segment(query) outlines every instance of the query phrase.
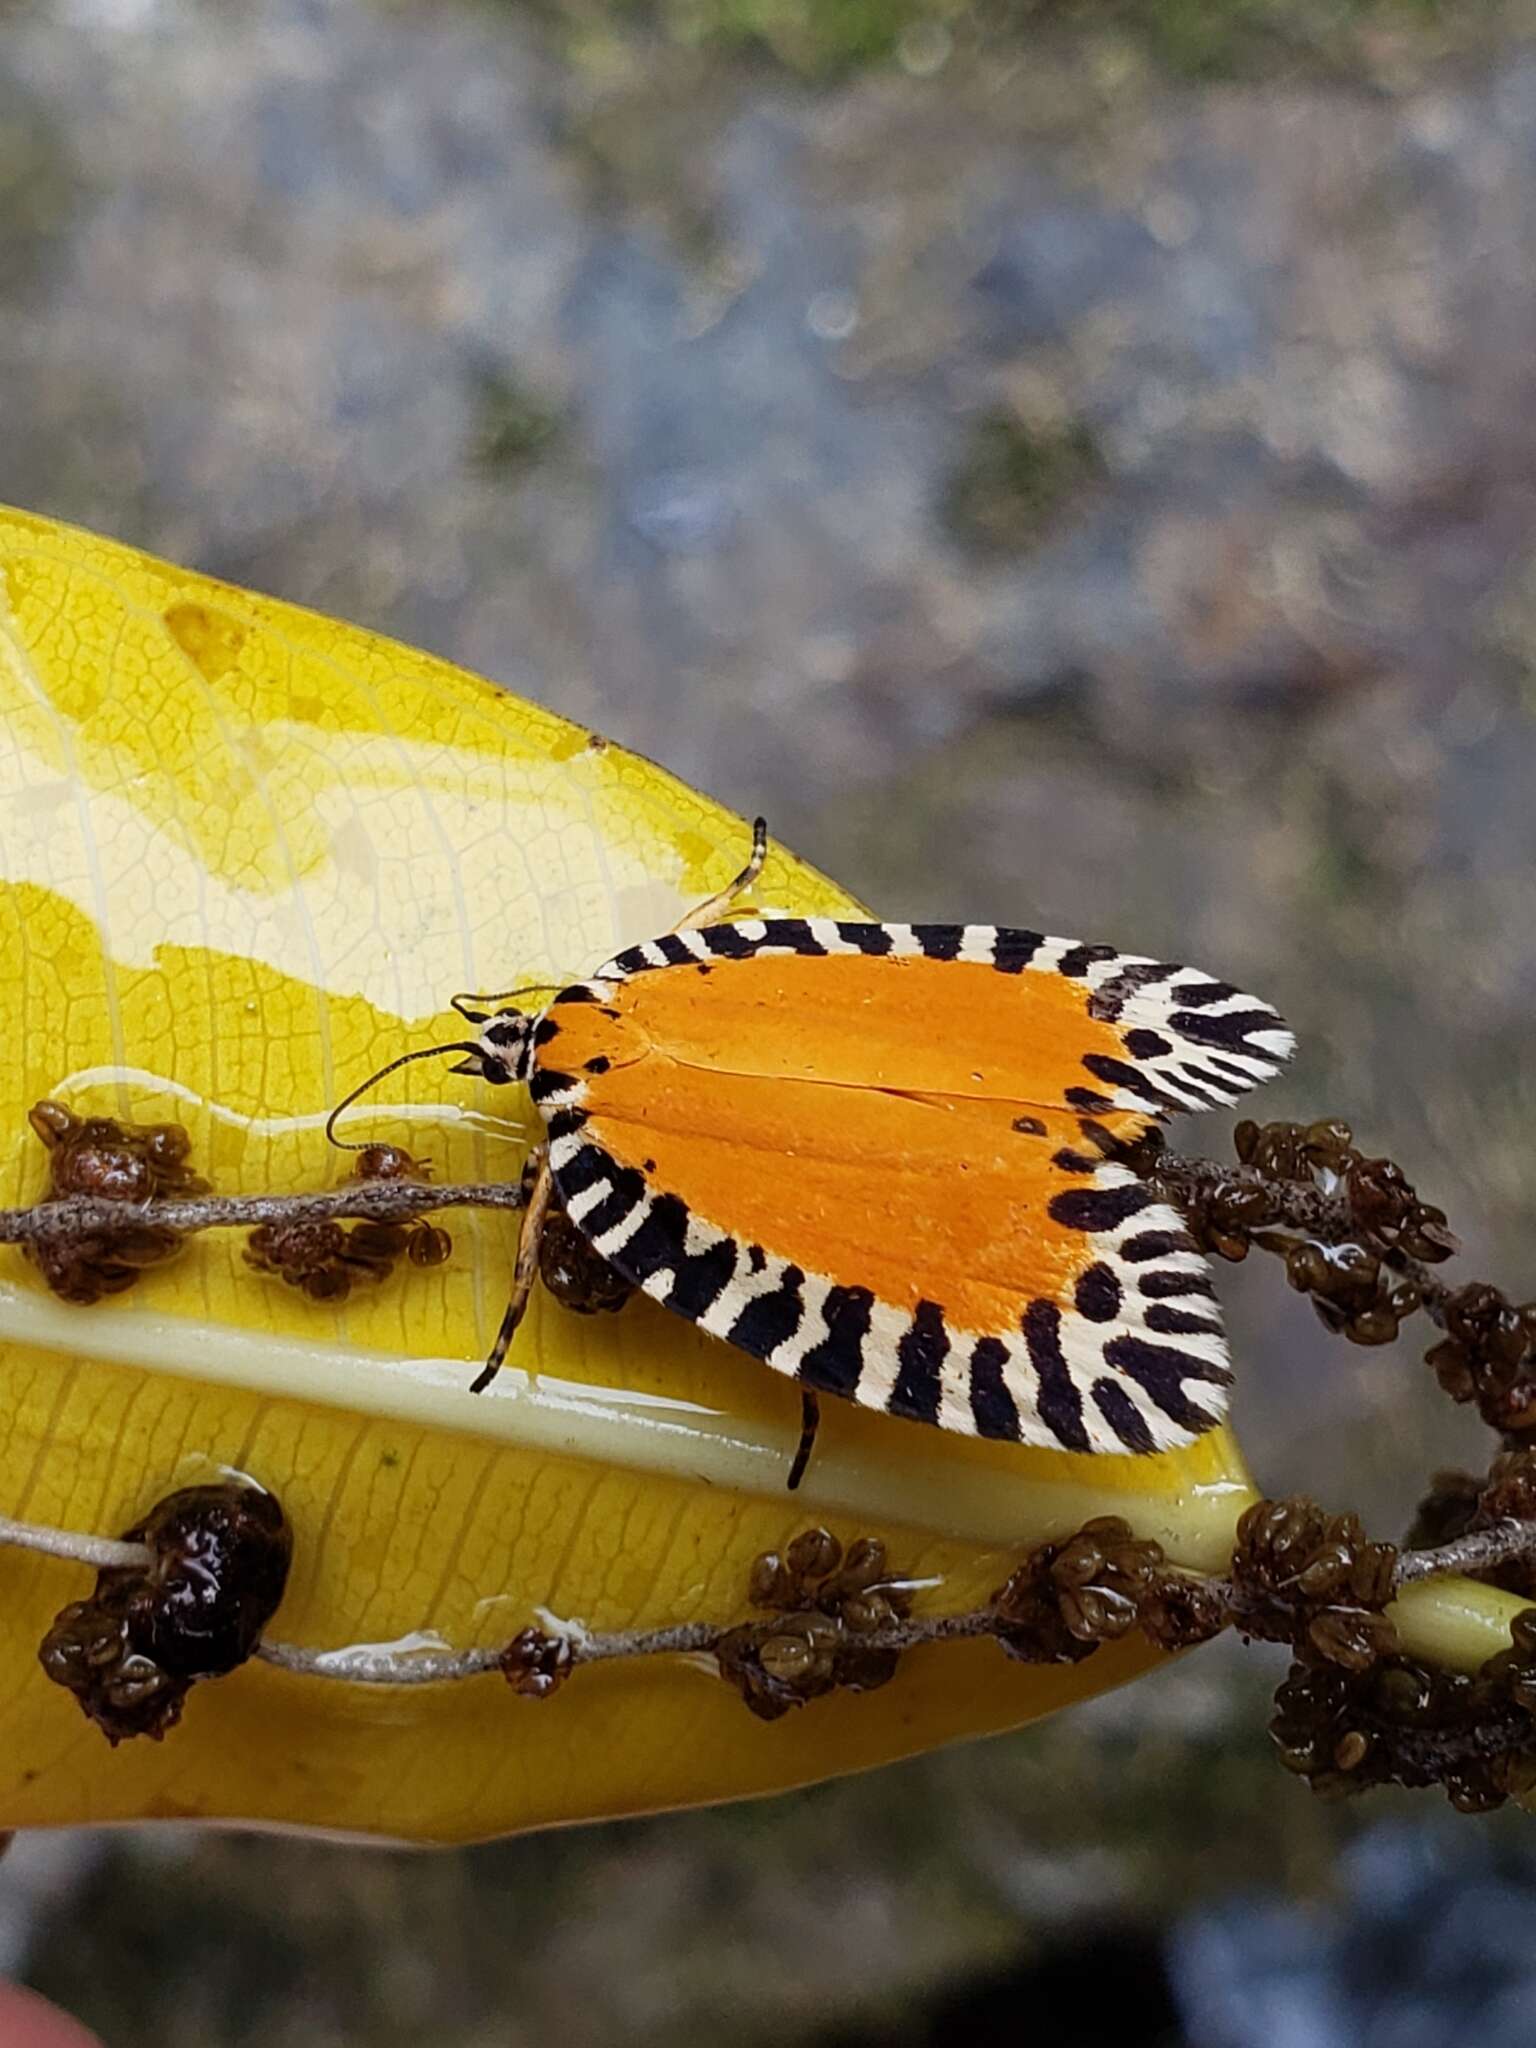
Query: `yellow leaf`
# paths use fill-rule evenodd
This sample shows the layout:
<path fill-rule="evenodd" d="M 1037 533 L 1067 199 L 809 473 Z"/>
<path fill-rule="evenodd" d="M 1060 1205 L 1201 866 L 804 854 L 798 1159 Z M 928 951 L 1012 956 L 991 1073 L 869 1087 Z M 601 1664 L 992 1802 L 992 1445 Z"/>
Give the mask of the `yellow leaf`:
<path fill-rule="evenodd" d="M 341 1176 L 320 1128 L 328 1105 L 399 1051 L 456 1035 L 451 993 L 582 974 L 623 945 L 656 934 L 735 871 L 748 845 L 744 824 L 649 763 L 428 656 L 33 516 L 0 514 L 0 1205 L 38 1198 L 45 1164 L 25 1111 L 49 1095 L 82 1112 L 182 1122 L 219 1191 L 298 1191 Z M 546 1612 L 600 1630 L 741 1619 L 750 1560 L 816 1520 L 843 1536 L 878 1533 L 935 1610 L 971 1607 L 1002 1580 L 1021 1545 L 1116 1510 L 1190 1566 L 1217 1567 L 1251 1487 L 1229 1433 L 1159 1459 L 1083 1458 L 972 1444 L 831 1402 L 803 1492 L 783 1489 L 800 1417 L 794 1387 L 641 1299 L 618 1316 L 586 1320 L 538 1298 L 501 1383 L 482 1399 L 466 1391 L 504 1305 L 513 1237 L 508 1217 L 456 1213 L 453 1261 L 322 1307 L 247 1268 L 234 1233 L 208 1233 L 125 1295 L 88 1309 L 56 1301 L 15 1250 L 0 1251 L 0 1335 L 6 1375 L 0 1513 L 117 1534 L 170 1489 L 234 1470 L 278 1494 L 295 1528 L 295 1565 L 273 1633 L 316 1648 L 435 1636 L 455 1647 L 500 1641 Z M 1026 1668 L 981 1641 L 913 1651 L 884 1691 L 833 1696 L 768 1726 L 716 1679 L 681 1657 L 583 1669 L 547 1703 L 516 1700 L 498 1678 L 392 1691 L 289 1675 L 257 1664 L 197 1689 L 169 1739 L 110 1748 L 36 1666 L 36 1646 L 54 1610 L 89 1589 L 78 1567 L 11 1550 L 0 1554 L 0 1827 L 155 1816 L 229 1817 L 437 1841 L 772 1791 L 1025 1721 L 1136 1673 L 1154 1657 L 1137 1637 L 1072 1668 Z M 452 1180 L 515 1176 L 533 1112 L 425 1062 L 396 1075 L 353 1127 L 413 1145 Z M 776 849 L 760 899 L 805 912 L 851 908 L 833 883 Z"/>

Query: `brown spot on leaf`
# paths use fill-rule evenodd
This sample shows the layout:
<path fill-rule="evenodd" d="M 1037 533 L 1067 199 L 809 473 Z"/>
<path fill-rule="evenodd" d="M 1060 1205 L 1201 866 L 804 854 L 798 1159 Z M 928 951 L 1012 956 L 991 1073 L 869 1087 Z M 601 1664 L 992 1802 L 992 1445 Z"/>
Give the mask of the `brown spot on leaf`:
<path fill-rule="evenodd" d="M 195 602 L 188 601 L 169 606 L 164 615 L 164 623 L 172 638 L 204 677 L 211 682 L 218 682 L 236 666 L 248 635 L 246 627 L 230 616 Z"/>

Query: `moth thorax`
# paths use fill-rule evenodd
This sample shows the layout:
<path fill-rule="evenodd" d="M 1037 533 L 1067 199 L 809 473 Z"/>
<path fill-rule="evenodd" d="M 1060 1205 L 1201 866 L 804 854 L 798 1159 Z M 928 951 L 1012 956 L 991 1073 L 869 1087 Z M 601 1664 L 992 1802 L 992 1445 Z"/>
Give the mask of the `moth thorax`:
<path fill-rule="evenodd" d="M 526 1081 L 532 1073 L 537 1016 L 513 1008 L 496 1013 L 488 1022 L 476 1042 L 476 1054 L 484 1079 L 496 1085 Z"/>

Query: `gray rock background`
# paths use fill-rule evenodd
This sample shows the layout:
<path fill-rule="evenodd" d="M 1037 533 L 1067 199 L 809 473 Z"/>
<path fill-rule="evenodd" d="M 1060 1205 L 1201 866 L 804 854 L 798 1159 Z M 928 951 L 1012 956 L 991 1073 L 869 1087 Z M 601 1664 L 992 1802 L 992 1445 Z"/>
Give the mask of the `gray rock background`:
<path fill-rule="evenodd" d="M 1476 1270 L 1531 1290 L 1536 1137 L 1536 10 L 1518 3 L 1445 15 L 1420 0 L 1083 0 L 1071 8 L 939 0 L 500 0 L 0 0 L 0 495 L 428 646 L 639 748 L 750 812 L 891 914 L 1024 922 L 1208 964 L 1278 1001 L 1305 1049 L 1266 1113 L 1342 1114 L 1448 1207 Z M 766 1807 L 411 1862 L 301 1844 L 207 1839 L 80 1844 L 76 1877 L 25 1846 L 1 1901 L 10 1953 L 117 2043 L 486 2041 L 663 2042 L 700 2025 L 794 2043 L 879 2016 L 1089 1915 L 1156 1916 L 1251 1881 L 1317 1887 L 1355 1818 L 1317 1809 L 1263 1757 L 1262 1679 L 1215 1654 L 1061 1726 Z M 1267 1270 L 1226 1286 L 1244 1383 L 1238 1420 L 1262 1478 L 1402 1523 L 1424 1472 L 1481 1446 L 1433 1396 L 1414 1352 L 1341 1349 Z"/>

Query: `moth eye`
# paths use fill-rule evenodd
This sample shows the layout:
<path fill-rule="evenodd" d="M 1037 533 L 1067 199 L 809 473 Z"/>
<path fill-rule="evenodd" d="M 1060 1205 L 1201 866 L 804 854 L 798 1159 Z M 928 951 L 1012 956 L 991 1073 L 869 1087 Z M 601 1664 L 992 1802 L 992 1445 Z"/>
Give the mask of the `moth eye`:
<path fill-rule="evenodd" d="M 452 1073 L 478 1078 L 492 1085 L 503 1085 L 511 1083 L 515 1077 L 510 1065 L 496 1053 L 481 1044 L 472 1054 L 450 1067 Z"/>

